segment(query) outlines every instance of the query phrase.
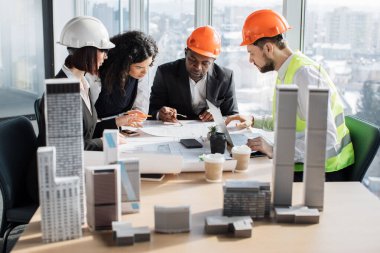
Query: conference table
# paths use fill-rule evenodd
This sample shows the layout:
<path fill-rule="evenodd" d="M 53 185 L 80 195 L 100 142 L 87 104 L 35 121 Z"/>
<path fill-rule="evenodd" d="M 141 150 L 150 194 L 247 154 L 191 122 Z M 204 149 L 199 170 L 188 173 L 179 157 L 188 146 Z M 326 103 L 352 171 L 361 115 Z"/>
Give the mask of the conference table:
<path fill-rule="evenodd" d="M 162 182 L 141 182 L 141 208 L 140 213 L 123 215 L 121 219 L 131 222 L 134 227 L 147 226 L 151 229 L 151 240 L 147 242 L 140 242 L 130 246 L 116 246 L 113 240 L 111 231 L 91 232 L 83 225 L 83 236 L 79 239 L 46 244 L 42 243 L 40 225 L 40 211 L 36 212 L 28 226 L 21 236 L 12 252 L 92 252 L 171 252 L 175 253 L 196 252 L 292 252 L 356 252 L 380 252 L 380 200 L 370 192 L 359 182 L 343 182 L 325 183 L 324 209 L 321 213 L 319 224 L 291 224 L 277 223 L 273 217 L 260 220 L 255 220 L 251 238 L 236 238 L 226 235 L 209 235 L 204 232 L 205 217 L 212 215 L 221 215 L 223 203 L 223 183 L 206 183 L 203 172 L 166 175 Z M 190 205 L 191 211 L 191 229 L 189 233 L 169 234 L 154 233 L 154 205 L 170 206 Z M 265 157 L 251 159 L 248 172 L 243 173 L 223 172 L 223 180 L 230 179 L 255 180 L 271 182 L 272 160 Z M 302 183 L 293 183 L 293 205 L 302 204 Z"/>

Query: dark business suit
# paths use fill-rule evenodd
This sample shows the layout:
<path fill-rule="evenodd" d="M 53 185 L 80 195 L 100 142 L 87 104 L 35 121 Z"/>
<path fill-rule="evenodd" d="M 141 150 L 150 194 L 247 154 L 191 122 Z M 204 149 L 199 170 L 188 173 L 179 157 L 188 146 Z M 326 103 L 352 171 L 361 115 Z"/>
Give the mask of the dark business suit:
<path fill-rule="evenodd" d="M 98 138 L 93 139 L 93 135 L 97 121 L 97 115 L 96 110 L 90 98 L 92 114 L 91 114 L 82 98 L 81 100 L 82 102 L 83 127 L 84 149 L 87 150 L 99 150 L 97 151 L 103 150 L 102 139 Z M 44 95 L 41 100 L 39 109 L 41 117 L 39 123 L 39 127 L 38 146 L 46 146 L 46 128 L 45 124 L 44 105 Z M 54 78 L 67 78 L 66 74 L 61 70 Z"/>
<path fill-rule="evenodd" d="M 185 64 L 185 58 L 174 61 L 158 66 L 151 91 L 150 98 L 149 114 L 156 116 L 158 111 L 164 106 L 175 108 L 178 113 L 186 115 L 188 119 L 199 119 L 199 115 L 195 114 L 192 108 L 192 100 L 189 81 L 189 76 Z M 230 115 L 237 114 L 238 110 L 233 79 L 233 72 L 226 68 L 221 67 L 214 63 L 209 69 L 206 84 L 206 98 L 215 105 L 220 108 L 223 115 Z"/>

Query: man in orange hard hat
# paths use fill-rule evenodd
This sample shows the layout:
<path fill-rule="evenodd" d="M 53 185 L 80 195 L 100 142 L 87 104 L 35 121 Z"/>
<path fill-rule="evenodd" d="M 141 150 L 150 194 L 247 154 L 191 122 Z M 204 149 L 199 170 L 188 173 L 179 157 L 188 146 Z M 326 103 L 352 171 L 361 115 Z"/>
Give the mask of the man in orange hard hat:
<path fill-rule="evenodd" d="M 220 108 L 223 115 L 232 115 L 238 113 L 233 77 L 233 72 L 214 63 L 221 51 L 221 41 L 220 36 L 212 26 L 203 26 L 194 30 L 187 40 L 187 47 L 185 50 L 185 58 L 158 66 L 151 91 L 150 100 L 149 113 L 158 119 L 167 122 L 175 122 L 179 119 L 195 119 L 205 121 L 213 121 L 212 115 L 207 110 L 206 98 L 215 105 Z"/>
<path fill-rule="evenodd" d="M 304 156 L 306 119 L 308 95 L 308 87 L 313 85 L 325 87 L 329 89 L 329 100 L 327 126 L 326 153 L 326 161 L 325 168 L 327 181 L 345 181 L 347 170 L 343 169 L 354 163 L 354 153 L 349 131 L 345 124 L 342 102 L 333 83 L 326 72 L 320 65 L 301 53 L 300 52 L 294 53 L 288 46 L 284 40 L 283 35 L 290 27 L 283 16 L 276 12 L 271 10 L 260 10 L 254 12 L 248 16 L 243 27 L 242 35 L 243 39 L 241 46 L 247 46 L 247 50 L 249 54 L 249 61 L 252 63 L 263 73 L 270 71 L 278 71 L 277 84 L 296 84 L 298 88 L 297 111 L 296 129 L 297 133 L 295 161 L 303 163 Z M 252 126 L 269 130 L 273 130 L 274 116 L 274 108 L 271 116 L 257 117 L 248 117 L 240 115 L 229 116 L 226 120 L 226 124 L 233 120 L 239 120 L 245 124 L 248 122 Z M 253 150 L 261 151 L 271 157 L 273 156 L 273 146 L 261 137 L 249 140 L 247 144 Z M 303 166 L 295 166 L 295 181 L 302 181 L 302 172 Z M 274 107 L 277 101 L 273 101 Z"/>

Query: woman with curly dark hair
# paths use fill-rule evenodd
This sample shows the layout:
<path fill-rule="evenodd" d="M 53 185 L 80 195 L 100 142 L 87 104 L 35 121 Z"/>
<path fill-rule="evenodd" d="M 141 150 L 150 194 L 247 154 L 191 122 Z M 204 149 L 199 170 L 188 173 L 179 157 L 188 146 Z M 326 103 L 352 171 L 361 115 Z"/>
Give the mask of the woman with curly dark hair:
<path fill-rule="evenodd" d="M 115 48 L 109 51 L 107 61 L 103 64 L 99 70 L 99 76 L 101 80 L 101 90 L 98 98 L 95 104 L 99 119 L 102 121 L 97 124 L 95 135 L 101 136 L 104 129 L 113 129 L 122 126 L 127 126 L 140 127 L 142 122 L 145 120 L 147 115 L 138 110 L 131 110 L 137 95 L 137 88 L 139 79 L 142 79 L 148 72 L 149 68 L 153 63 L 158 51 L 156 43 L 152 37 L 140 31 L 129 31 L 111 38 L 111 42 L 115 44 Z M 116 121 L 103 120 L 111 117 L 116 117 Z M 128 115 L 124 114 L 128 111 Z"/>

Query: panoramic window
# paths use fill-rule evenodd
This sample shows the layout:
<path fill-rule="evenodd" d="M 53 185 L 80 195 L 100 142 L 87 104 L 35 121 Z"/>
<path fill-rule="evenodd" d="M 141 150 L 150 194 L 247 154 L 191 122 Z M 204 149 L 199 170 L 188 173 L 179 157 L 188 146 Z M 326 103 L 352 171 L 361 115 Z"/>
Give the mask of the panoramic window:
<path fill-rule="evenodd" d="M 120 33 L 120 6 L 118 0 L 106 1 L 108 0 L 86 0 L 86 15 L 93 16 L 101 20 L 106 27 L 111 37 L 112 36 Z M 123 25 L 128 24 L 127 19 L 128 21 L 128 1 L 122 1 L 126 6 L 123 5 L 122 11 L 123 13 Z M 128 29 L 128 26 L 125 26 L 124 29 Z"/>
<path fill-rule="evenodd" d="M 282 12 L 282 0 L 260 1 L 256 0 L 252 1 L 243 1 L 213 0 L 213 8 L 212 25 L 222 34 L 222 52 L 216 62 L 220 65 L 232 69 L 234 72 L 235 86 L 239 109 L 240 113 L 245 114 L 251 113 L 260 114 L 270 114 L 272 110 L 272 99 L 276 73 L 273 72 L 261 74 L 253 64 L 249 63 L 249 56 L 245 46 L 241 47 L 240 45 L 242 38 L 242 27 L 247 16 L 254 11 L 263 8 L 267 8 Z"/>
<path fill-rule="evenodd" d="M 304 41 L 305 49 L 305 53 L 325 67 L 336 86 L 343 99 L 346 114 L 356 115 L 375 124 L 380 125 L 380 32 L 380 16 L 378 11 L 380 7 L 380 3 L 376 1 L 365 0 L 359 1 L 338 0 L 334 1 L 308 0 L 306 5 L 305 36 Z M 380 176 L 380 159 L 378 153 L 369 170 L 366 176 Z"/>
<path fill-rule="evenodd" d="M 155 66 L 184 57 L 184 50 L 186 46 L 186 40 L 194 28 L 194 0 L 183 0 L 179 1 L 167 0 L 157 0 L 153 1 L 148 1 L 149 7 L 149 12 L 148 16 L 149 22 L 148 26 L 149 32 L 157 42 L 159 50 L 159 54 L 154 64 Z"/>
<path fill-rule="evenodd" d="M 4 118 L 21 115 L 30 115 L 34 114 L 33 104 L 36 98 L 41 96 L 44 88 L 44 49 L 42 17 L 42 8 L 41 1 L 34 0 L 32 1 L 23 1 L 9 2 L 6 8 L 1 8 L 0 13 L 0 105 L 0 118 Z"/>

